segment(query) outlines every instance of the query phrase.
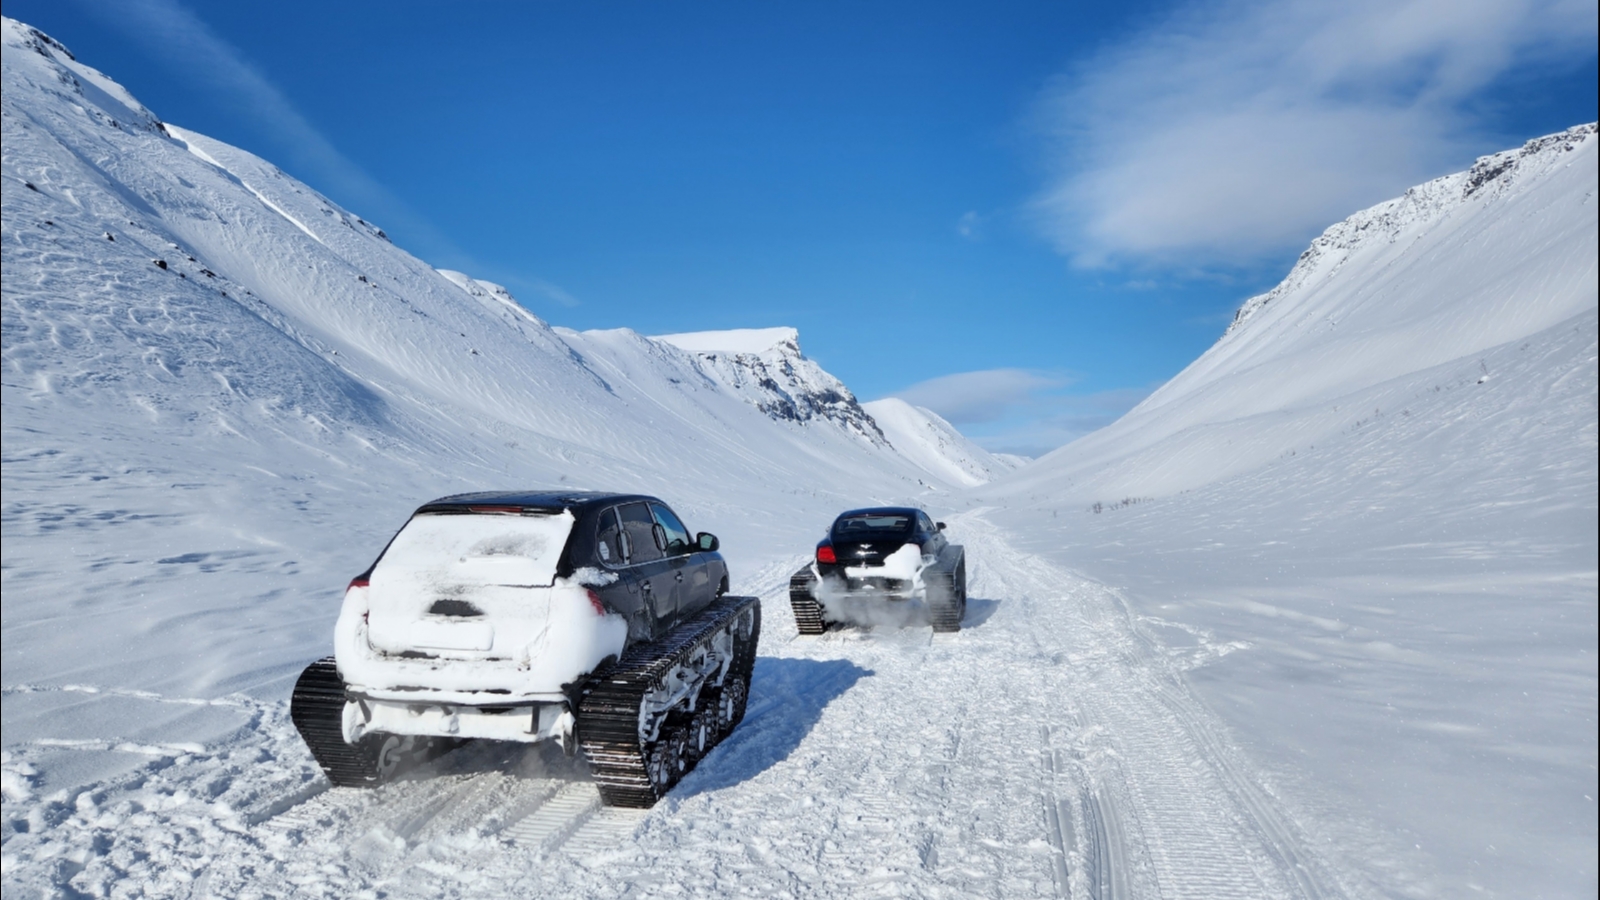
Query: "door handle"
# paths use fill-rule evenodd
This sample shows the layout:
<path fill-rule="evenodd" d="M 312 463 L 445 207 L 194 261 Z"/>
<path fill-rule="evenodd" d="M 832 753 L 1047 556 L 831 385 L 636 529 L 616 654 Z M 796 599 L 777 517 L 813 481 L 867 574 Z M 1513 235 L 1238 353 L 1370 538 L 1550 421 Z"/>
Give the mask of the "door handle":
<path fill-rule="evenodd" d="M 675 573 L 675 579 L 678 583 L 683 581 L 683 575 L 681 571 Z"/>

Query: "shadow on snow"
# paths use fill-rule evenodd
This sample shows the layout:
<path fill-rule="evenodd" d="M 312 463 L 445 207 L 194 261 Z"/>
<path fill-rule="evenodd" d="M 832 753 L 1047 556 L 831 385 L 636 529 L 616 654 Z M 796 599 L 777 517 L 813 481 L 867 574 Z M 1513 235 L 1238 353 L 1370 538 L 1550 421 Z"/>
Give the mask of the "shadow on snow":
<path fill-rule="evenodd" d="M 789 756 L 815 725 L 824 709 L 862 678 L 876 674 L 847 660 L 821 660 L 757 657 L 746 714 L 741 724 L 690 773 L 671 795 L 682 798 L 737 785 L 756 776 Z"/>
<path fill-rule="evenodd" d="M 746 715 L 733 733 L 718 746 L 670 793 L 679 799 L 736 785 L 756 776 L 787 757 L 811 730 L 828 704 L 873 672 L 846 660 L 818 660 L 757 657 Z M 397 779 L 394 784 L 446 776 L 461 776 L 497 772 L 516 777 L 553 778 L 566 781 L 588 781 L 587 767 L 580 756 L 568 759 L 552 741 L 534 745 L 475 739 L 440 758 L 419 766 Z"/>
<path fill-rule="evenodd" d="M 962 623 L 963 630 L 981 627 L 995 613 L 1002 601 L 995 599 L 986 599 L 974 597 L 969 597 L 967 601 L 967 607 Z"/>

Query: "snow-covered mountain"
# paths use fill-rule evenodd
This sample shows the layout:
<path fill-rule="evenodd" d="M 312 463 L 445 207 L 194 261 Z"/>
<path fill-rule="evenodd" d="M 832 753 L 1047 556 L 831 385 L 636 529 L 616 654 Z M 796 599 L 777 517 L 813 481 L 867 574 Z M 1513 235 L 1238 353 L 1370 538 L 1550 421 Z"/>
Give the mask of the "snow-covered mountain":
<path fill-rule="evenodd" d="M 900 452 L 939 479 L 968 486 L 984 484 L 1026 463 L 1022 457 L 989 453 L 967 438 L 946 421 L 931 410 L 892 397 L 866 403 L 863 407 Z"/>
<path fill-rule="evenodd" d="M 992 495 L 1038 496 L 1089 502 L 1169 495 L 1243 473 L 1384 416 L 1411 415 L 1417 391 L 1431 391 L 1438 379 L 1430 370 L 1459 361 L 1476 366 L 1476 355 L 1540 335 L 1548 340 L 1593 311 L 1596 303 L 1596 128 L 1592 123 L 1530 142 L 1523 148 L 1483 158 L 1468 171 L 1437 179 L 1337 223 L 1313 242 L 1281 285 L 1245 302 L 1219 343 L 1114 424 L 1046 455 Z"/>
<path fill-rule="evenodd" d="M 775 421 L 804 423 L 815 421 L 831 422 L 877 446 L 886 445 L 881 430 L 843 383 L 801 354 L 797 330 L 784 327 L 688 333 L 658 336 L 652 339 L 689 353 L 706 381 L 745 399 Z"/>

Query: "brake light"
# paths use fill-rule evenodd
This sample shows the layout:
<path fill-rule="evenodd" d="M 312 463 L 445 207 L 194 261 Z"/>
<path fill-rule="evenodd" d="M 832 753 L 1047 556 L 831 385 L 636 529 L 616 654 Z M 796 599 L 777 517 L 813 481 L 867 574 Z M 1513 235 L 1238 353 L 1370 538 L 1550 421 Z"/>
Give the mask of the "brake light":
<path fill-rule="evenodd" d="M 608 614 L 606 609 L 599 595 L 594 590 L 590 589 L 586 591 L 588 600 L 596 615 L 603 617 Z"/>
<path fill-rule="evenodd" d="M 510 506 L 468 506 L 469 512 L 479 514 L 521 515 L 523 511 L 522 507 Z"/>
<path fill-rule="evenodd" d="M 368 575 L 359 575 L 352 579 L 347 586 L 347 591 L 356 588 L 368 588 L 370 583 Z"/>
<path fill-rule="evenodd" d="M 831 545 L 824 544 L 817 547 L 816 554 L 816 558 L 817 562 L 827 564 L 836 564 L 837 560 L 835 552 Z"/>

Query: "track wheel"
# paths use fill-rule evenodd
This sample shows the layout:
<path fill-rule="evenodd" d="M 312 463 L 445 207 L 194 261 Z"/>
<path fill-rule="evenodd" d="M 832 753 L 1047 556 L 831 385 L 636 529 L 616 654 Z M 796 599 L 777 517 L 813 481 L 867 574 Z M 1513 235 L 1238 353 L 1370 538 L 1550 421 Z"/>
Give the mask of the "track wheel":
<path fill-rule="evenodd" d="M 691 717 L 687 725 L 687 752 L 690 766 L 698 762 L 715 744 L 719 736 L 717 726 L 717 718 L 714 708 L 703 707 Z"/>
<path fill-rule="evenodd" d="M 688 739 L 687 728 L 674 727 L 665 731 L 650 750 L 646 766 L 647 774 L 658 796 L 666 794 L 684 774 L 688 765 Z"/>
<path fill-rule="evenodd" d="M 734 676 L 729 678 L 721 690 L 714 708 L 717 736 L 719 740 L 733 730 L 743 716 L 748 697 L 748 679 Z"/>

